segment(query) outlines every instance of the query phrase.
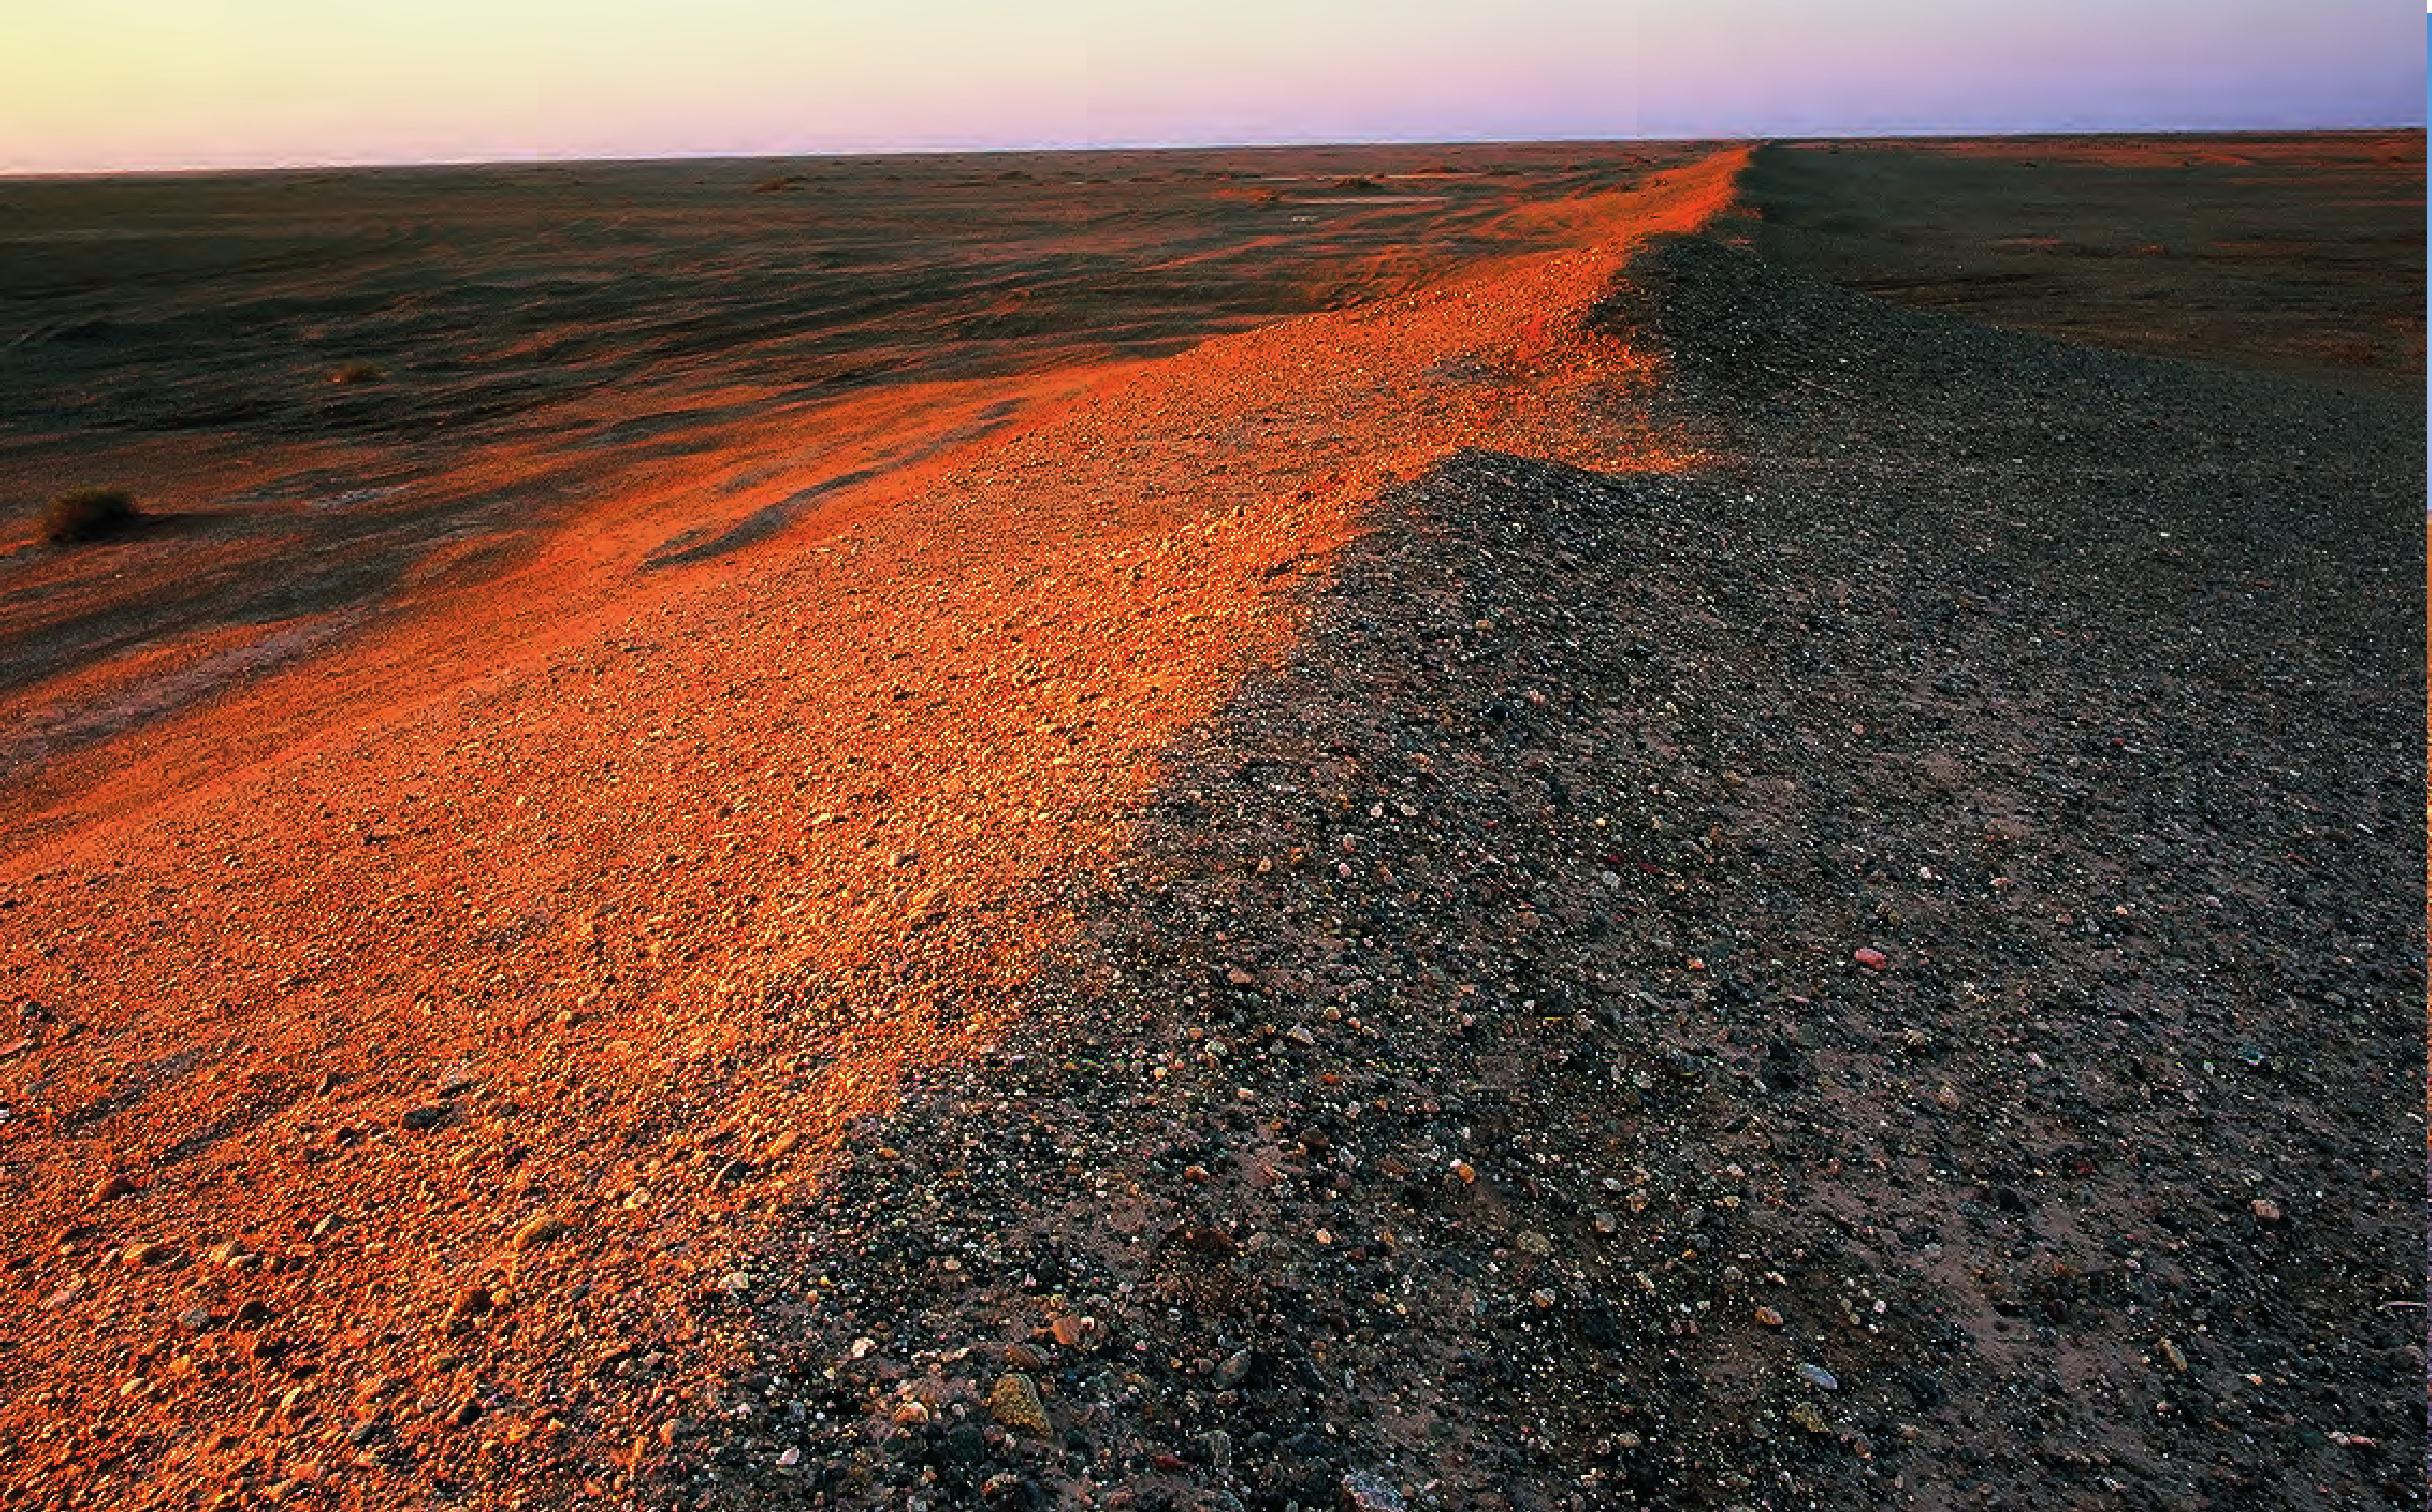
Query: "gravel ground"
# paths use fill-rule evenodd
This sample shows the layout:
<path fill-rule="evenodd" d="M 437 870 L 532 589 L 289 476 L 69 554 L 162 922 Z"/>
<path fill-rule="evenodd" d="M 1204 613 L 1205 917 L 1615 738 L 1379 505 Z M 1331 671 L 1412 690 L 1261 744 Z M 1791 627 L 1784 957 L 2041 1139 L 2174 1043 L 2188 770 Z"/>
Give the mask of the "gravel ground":
<path fill-rule="evenodd" d="M 859 1128 L 837 1181 L 717 1307 L 748 1313 L 761 1364 L 667 1432 L 666 1497 L 682 1506 L 2367 1508 L 2421 1504 L 2422 436 L 2411 404 L 2019 337 L 1859 299 L 1698 238 L 1647 256 L 1602 315 L 1670 355 L 1665 419 L 1706 439 L 1719 460 L 1691 475 L 1618 478 L 1470 452 L 1392 495 L 1314 597 L 1304 639 L 1179 752 L 1122 865 L 1074 902 L 1084 928 L 1027 989 L 995 1054 L 917 1085 L 897 1114 Z"/>

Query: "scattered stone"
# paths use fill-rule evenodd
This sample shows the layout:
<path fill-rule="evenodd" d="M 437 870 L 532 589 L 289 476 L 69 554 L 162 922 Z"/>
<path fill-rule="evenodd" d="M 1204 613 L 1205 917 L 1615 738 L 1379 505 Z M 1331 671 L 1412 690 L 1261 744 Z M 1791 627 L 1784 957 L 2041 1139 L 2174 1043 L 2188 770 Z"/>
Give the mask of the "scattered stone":
<path fill-rule="evenodd" d="M 1883 951 L 1870 947 L 1862 947 L 1854 952 L 1852 958 L 1855 963 L 1866 970 L 1874 972 L 1882 972 L 1888 969 L 1891 963 L 1889 957 Z"/>
<path fill-rule="evenodd" d="M 994 1421 L 1008 1429 L 1043 1437 L 1052 1433 L 1052 1425 L 1035 1384 L 1028 1375 L 1018 1372 L 1002 1375 L 992 1387 L 988 1400 L 990 1414 Z"/>
<path fill-rule="evenodd" d="M 1342 1512 L 1406 1512 L 1406 1504 L 1400 1492 L 1389 1482 L 1370 1472 L 1356 1470 L 1345 1472 L 1340 1483 Z"/>
<path fill-rule="evenodd" d="M 1796 1369 L 1802 1379 L 1824 1391 L 1837 1391 L 1839 1384 L 1837 1377 L 1825 1367 L 1809 1362 L 1801 1362 Z"/>
<path fill-rule="evenodd" d="M 570 1231 L 568 1224 L 554 1214 L 542 1213 L 528 1220 L 516 1230 L 510 1241 L 510 1249 L 519 1253 L 539 1247 L 563 1236 Z"/>
<path fill-rule="evenodd" d="M 1067 1313 L 1056 1316 L 1049 1325 L 1051 1335 L 1059 1346 L 1070 1349 L 1080 1347 L 1090 1336 L 1094 1330 L 1094 1321 L 1079 1315 Z"/>
<path fill-rule="evenodd" d="M 400 1122 L 405 1129 L 416 1131 L 429 1130 L 447 1122 L 453 1115 L 454 1107 L 443 1102 L 412 1107 L 401 1115 Z"/>

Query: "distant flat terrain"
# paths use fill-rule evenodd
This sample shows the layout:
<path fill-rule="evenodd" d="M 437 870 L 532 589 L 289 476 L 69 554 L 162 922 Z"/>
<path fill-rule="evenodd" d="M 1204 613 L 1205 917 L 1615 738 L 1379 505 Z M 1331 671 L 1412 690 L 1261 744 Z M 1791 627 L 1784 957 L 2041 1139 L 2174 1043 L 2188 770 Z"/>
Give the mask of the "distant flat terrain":
<path fill-rule="evenodd" d="M 2425 137 L 2419 132 L 1802 143 L 1766 148 L 1746 181 L 1758 246 L 1770 259 L 1888 299 L 2102 346 L 2271 368 L 2333 382 L 2420 389 L 2424 373 Z"/>
<path fill-rule="evenodd" d="M 0 439 L 20 448 L 62 431 L 90 450 L 115 435 L 450 438 L 523 435 L 551 401 L 583 400 L 603 431 L 639 389 L 684 396 L 743 382 L 768 403 L 811 403 L 857 385 L 1026 371 L 1079 356 L 1158 355 L 1213 333 L 1409 287 L 1465 259 L 1533 239 L 1508 212 L 1686 156 L 1678 147 L 1458 147 L 961 155 L 199 175 L 133 179 L 0 181 Z M 657 434 L 680 433 L 683 405 L 671 398 Z M 359 363 L 378 369 L 353 388 L 329 381 Z M 11 493 L 42 481 L 10 473 Z"/>

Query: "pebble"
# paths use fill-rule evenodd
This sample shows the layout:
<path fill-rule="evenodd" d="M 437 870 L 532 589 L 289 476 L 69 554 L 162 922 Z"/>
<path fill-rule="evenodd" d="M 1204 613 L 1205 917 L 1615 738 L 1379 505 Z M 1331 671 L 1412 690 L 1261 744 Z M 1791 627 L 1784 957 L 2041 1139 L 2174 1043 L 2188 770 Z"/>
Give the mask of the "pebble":
<path fill-rule="evenodd" d="M 1406 1504 L 1401 1494 L 1393 1485 L 1372 1473 L 1354 1470 L 1345 1473 L 1340 1484 L 1344 1512 L 1405 1512 Z"/>
<path fill-rule="evenodd" d="M 569 1231 L 569 1225 L 553 1214 L 543 1213 L 532 1218 L 516 1230 L 510 1242 L 510 1248 L 519 1253 L 538 1247 L 564 1235 Z"/>
<path fill-rule="evenodd" d="M 988 1400 L 989 1411 L 995 1422 L 1009 1429 L 1039 1436 L 1051 1434 L 1052 1427 L 1036 1385 L 1028 1375 L 1018 1372 L 1002 1375 L 992 1387 Z"/>
<path fill-rule="evenodd" d="M 1825 1391 L 1837 1391 L 1839 1384 L 1837 1377 L 1824 1367 L 1810 1362 L 1802 1362 L 1797 1367 L 1798 1374 L 1809 1383 Z"/>
<path fill-rule="evenodd" d="M 1870 947 L 1862 947 L 1854 952 L 1852 958 L 1856 964 L 1869 971 L 1880 972 L 1887 970 L 1891 964 L 1889 958 L 1883 951 Z"/>

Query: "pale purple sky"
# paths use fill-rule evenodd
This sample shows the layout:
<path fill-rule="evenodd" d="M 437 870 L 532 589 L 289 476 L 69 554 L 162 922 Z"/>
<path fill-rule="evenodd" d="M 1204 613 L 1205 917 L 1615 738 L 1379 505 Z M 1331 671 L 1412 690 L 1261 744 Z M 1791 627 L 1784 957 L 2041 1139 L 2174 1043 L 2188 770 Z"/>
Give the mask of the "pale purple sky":
<path fill-rule="evenodd" d="M 2421 124 L 2425 102 L 2424 33 L 2401 0 L 1518 0 L 1027 0 L 902 0 L 865 4 L 759 0 L 98 0 L 48 4 L 0 3 L 0 172 L 375 161 L 1210 142 L 1781 135 Z"/>

